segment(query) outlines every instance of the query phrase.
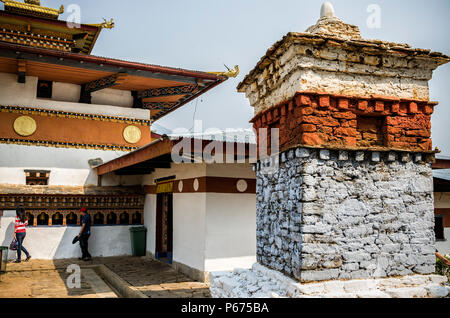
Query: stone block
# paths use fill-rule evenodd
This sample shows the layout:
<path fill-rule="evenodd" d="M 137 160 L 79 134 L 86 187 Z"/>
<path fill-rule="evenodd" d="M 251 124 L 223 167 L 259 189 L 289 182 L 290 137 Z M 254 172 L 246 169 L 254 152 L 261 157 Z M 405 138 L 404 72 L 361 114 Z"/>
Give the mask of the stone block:
<path fill-rule="evenodd" d="M 356 152 L 355 156 L 355 160 L 359 162 L 364 160 L 364 152 L 360 151 Z"/>
<path fill-rule="evenodd" d="M 324 283 L 324 289 L 326 293 L 344 293 L 344 282 L 342 281 L 329 281 Z"/>
<path fill-rule="evenodd" d="M 337 269 L 326 269 L 328 270 L 324 270 L 318 271 L 319 270 L 313 271 L 302 271 L 301 274 L 301 281 L 318 281 L 329 280 L 338 278 L 339 274 L 339 270 Z"/>
<path fill-rule="evenodd" d="M 387 293 L 383 292 L 379 290 L 371 290 L 373 291 L 368 291 L 358 292 L 355 294 L 359 297 L 357 298 L 391 298 L 391 296 Z"/>
<path fill-rule="evenodd" d="M 308 149 L 304 148 L 298 148 L 295 150 L 295 154 L 297 158 L 306 158 L 310 156 L 310 151 Z"/>
<path fill-rule="evenodd" d="M 438 284 L 433 284 L 429 285 L 426 285 L 425 288 L 427 290 L 428 294 L 429 297 L 434 298 L 441 298 L 446 297 L 449 293 L 449 292 L 448 288 L 445 287 Z"/>
<path fill-rule="evenodd" d="M 380 162 L 381 158 L 380 152 L 372 152 L 371 160 L 374 162 Z"/>
<path fill-rule="evenodd" d="M 319 154 L 320 158 L 320 159 L 325 160 L 329 160 L 330 158 L 330 151 L 325 149 L 321 149 Z"/>
<path fill-rule="evenodd" d="M 397 154 L 394 152 L 389 152 L 387 158 L 388 161 L 391 162 L 396 161 L 397 157 Z"/>
<path fill-rule="evenodd" d="M 419 266 L 417 266 L 412 270 L 416 273 L 423 274 L 429 274 L 434 273 L 435 269 L 435 266 L 433 265 L 423 265 Z"/>
<path fill-rule="evenodd" d="M 219 280 L 222 285 L 223 290 L 228 293 L 231 293 L 235 288 L 239 286 L 239 282 L 233 277 L 229 277 L 223 276 L 225 277 L 221 277 Z"/>
<path fill-rule="evenodd" d="M 350 280 L 352 281 L 347 281 L 345 282 L 343 287 L 346 292 L 364 292 L 368 290 L 369 286 L 367 281 L 365 280 Z"/>
<path fill-rule="evenodd" d="M 411 158 L 410 159 L 410 154 L 408 153 L 402 153 L 401 156 L 401 161 L 404 162 L 409 162 Z"/>
<path fill-rule="evenodd" d="M 347 161 L 349 159 L 348 152 L 346 151 L 339 151 L 339 157 L 338 155 L 339 161 Z"/>
<path fill-rule="evenodd" d="M 449 280 L 444 276 L 438 275 L 432 274 L 434 275 L 430 275 L 426 276 L 429 277 L 430 281 L 434 284 L 443 284 L 447 282 Z"/>
<path fill-rule="evenodd" d="M 308 284 L 298 284 L 296 287 L 299 292 L 303 294 L 309 294 L 307 295 L 315 294 L 319 294 L 324 293 L 325 290 L 324 285 L 323 283 L 310 283 Z"/>
<path fill-rule="evenodd" d="M 404 288 L 396 288 L 386 289 L 385 292 L 391 296 L 393 298 L 422 298 L 427 296 L 428 292 L 424 287 L 408 287 Z"/>

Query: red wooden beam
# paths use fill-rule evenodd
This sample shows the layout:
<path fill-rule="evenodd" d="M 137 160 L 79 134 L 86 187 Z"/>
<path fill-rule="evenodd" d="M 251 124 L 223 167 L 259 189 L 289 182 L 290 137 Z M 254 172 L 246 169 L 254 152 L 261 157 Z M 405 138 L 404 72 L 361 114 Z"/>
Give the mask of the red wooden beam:
<path fill-rule="evenodd" d="M 446 159 L 436 159 L 435 163 L 433 163 L 432 168 L 435 169 L 450 169 L 450 160 Z"/>
<path fill-rule="evenodd" d="M 100 176 L 117 170 L 135 165 L 158 157 L 166 154 L 170 154 L 173 146 L 173 142 L 167 138 L 162 138 L 164 139 L 159 139 L 137 150 L 123 156 L 115 159 L 97 167 L 97 174 Z"/>

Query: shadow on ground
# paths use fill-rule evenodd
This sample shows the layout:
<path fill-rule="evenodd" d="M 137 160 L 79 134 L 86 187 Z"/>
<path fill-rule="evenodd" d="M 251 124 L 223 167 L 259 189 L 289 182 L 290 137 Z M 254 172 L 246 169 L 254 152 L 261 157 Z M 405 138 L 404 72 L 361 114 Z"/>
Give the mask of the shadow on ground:
<path fill-rule="evenodd" d="M 28 262 L 23 262 L 19 264 L 9 263 L 7 267 L 7 272 L 0 283 L 0 298 L 39 298 L 94 297 L 110 297 L 110 293 L 104 292 L 107 288 L 104 282 L 99 281 L 92 269 L 92 265 L 104 265 L 134 289 L 151 298 L 210 298 L 209 284 L 197 282 L 178 272 L 168 265 L 145 257 L 108 257 L 106 258 L 95 258 L 91 261 L 86 262 L 76 259 L 69 259 L 48 261 L 32 259 Z M 79 265 L 81 269 L 81 288 L 67 288 L 67 279 L 73 272 L 67 272 L 68 267 L 73 264 Z"/>

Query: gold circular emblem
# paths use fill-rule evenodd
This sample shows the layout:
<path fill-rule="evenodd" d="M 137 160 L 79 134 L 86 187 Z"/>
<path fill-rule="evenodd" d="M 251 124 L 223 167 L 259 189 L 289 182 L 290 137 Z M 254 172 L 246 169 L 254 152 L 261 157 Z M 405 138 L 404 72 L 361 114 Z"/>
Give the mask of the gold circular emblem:
<path fill-rule="evenodd" d="M 127 141 L 129 143 L 134 144 L 140 141 L 141 137 L 141 132 L 139 128 L 135 126 L 131 125 L 125 128 L 123 132 L 123 136 L 126 142 Z"/>
<path fill-rule="evenodd" d="M 32 118 L 28 116 L 19 116 L 14 122 L 14 128 L 15 132 L 21 136 L 25 136 L 24 137 L 32 135 L 36 130 L 37 126 L 35 120 Z"/>

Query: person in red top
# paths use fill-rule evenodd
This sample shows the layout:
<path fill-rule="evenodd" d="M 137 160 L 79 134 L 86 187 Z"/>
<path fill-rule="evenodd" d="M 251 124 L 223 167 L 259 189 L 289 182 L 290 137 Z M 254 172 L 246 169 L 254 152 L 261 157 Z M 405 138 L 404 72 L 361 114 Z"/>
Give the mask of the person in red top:
<path fill-rule="evenodd" d="M 20 263 L 21 261 L 21 252 L 23 251 L 26 255 L 27 256 L 26 261 L 30 261 L 28 260 L 32 257 L 31 256 L 28 252 L 23 245 L 23 242 L 26 235 L 26 226 L 28 225 L 28 221 L 25 214 L 25 209 L 21 207 L 19 207 L 16 211 L 15 227 L 14 236 L 18 243 L 17 255 L 17 259 L 14 263 Z"/>

